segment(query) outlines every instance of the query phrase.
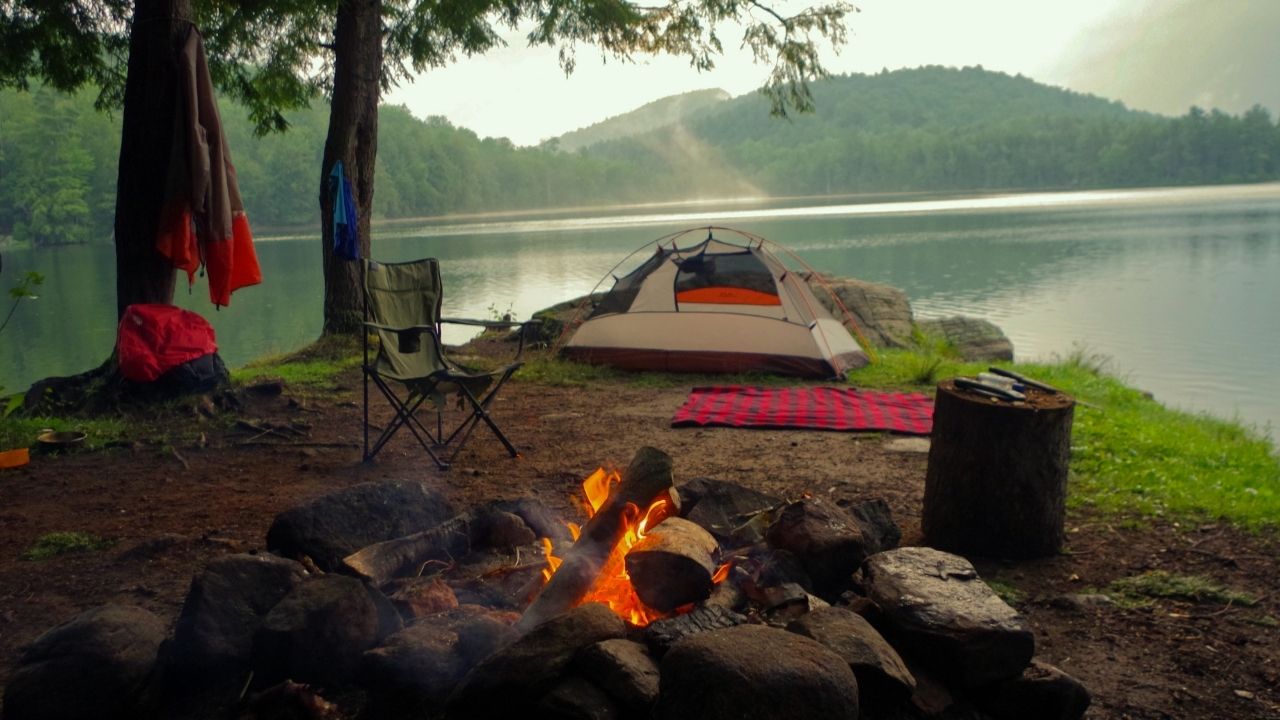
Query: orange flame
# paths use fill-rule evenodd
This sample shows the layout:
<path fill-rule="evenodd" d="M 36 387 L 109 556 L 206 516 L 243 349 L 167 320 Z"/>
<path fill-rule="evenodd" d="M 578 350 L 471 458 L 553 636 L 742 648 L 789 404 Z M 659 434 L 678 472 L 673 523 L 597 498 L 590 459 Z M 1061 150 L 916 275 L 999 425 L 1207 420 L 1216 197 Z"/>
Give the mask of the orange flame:
<path fill-rule="evenodd" d="M 623 512 L 624 533 L 602 568 L 595 582 L 581 602 L 599 602 L 605 604 L 621 617 L 634 625 L 643 626 L 668 615 L 646 606 L 636 594 L 625 568 L 625 556 L 645 535 L 647 531 L 674 513 L 675 506 L 669 493 L 665 493 L 642 512 L 636 505 L 628 503 Z M 609 471 L 599 468 L 582 482 L 586 513 L 590 518 L 603 506 L 614 486 L 622 481 L 617 471 Z M 548 565 L 542 572 L 548 581 L 562 562 L 555 556 L 549 540 L 543 539 Z M 576 542 L 582 529 L 574 523 L 565 522 Z"/>
<path fill-rule="evenodd" d="M 729 575 L 733 563 L 725 562 L 716 571 L 712 578 L 712 584 L 719 584 L 725 580 Z"/>

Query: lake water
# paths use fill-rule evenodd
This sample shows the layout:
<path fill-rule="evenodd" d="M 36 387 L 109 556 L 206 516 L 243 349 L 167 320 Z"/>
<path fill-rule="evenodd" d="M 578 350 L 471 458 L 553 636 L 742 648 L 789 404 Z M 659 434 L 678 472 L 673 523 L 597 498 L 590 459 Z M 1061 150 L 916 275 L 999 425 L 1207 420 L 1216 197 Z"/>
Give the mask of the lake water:
<path fill-rule="evenodd" d="M 1280 421 L 1280 383 L 1273 373 L 1280 354 L 1280 184 L 1245 186 L 1010 195 L 852 204 L 806 201 L 642 208 L 591 217 L 551 216 L 504 220 L 436 220 L 385 225 L 375 230 L 374 257 L 388 262 L 435 255 L 443 264 L 446 315 L 484 317 L 510 310 L 518 317 L 588 291 L 621 259 L 642 244 L 679 229 L 716 223 L 755 233 L 788 247 L 816 269 L 894 285 L 906 291 L 919 318 L 963 314 L 992 319 L 1012 338 L 1019 360 L 1070 353 L 1076 345 L 1112 358 L 1112 370 L 1172 406 L 1243 419 L 1265 432 Z M 23 269 L 39 270 L 47 279 L 38 301 L 24 303 L 0 339 L 0 385 L 14 391 L 43 376 L 81 372 L 102 360 L 114 337 L 114 266 L 111 246 L 90 246 L 44 251 L 6 251 L 0 287 L 7 289 Z M 230 307 L 214 312 L 202 283 L 189 295 L 181 289 L 178 303 L 206 315 L 214 324 L 225 360 L 234 366 L 264 354 L 291 350 L 317 337 L 320 328 L 322 289 L 318 240 L 308 237 L 264 238 L 258 247 L 266 283 L 237 292 Z"/>

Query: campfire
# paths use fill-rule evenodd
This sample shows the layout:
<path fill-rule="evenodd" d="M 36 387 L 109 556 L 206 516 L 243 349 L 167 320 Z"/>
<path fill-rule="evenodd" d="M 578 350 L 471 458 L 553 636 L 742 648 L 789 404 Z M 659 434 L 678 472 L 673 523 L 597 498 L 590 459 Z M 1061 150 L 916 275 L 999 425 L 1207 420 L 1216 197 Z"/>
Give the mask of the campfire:
<path fill-rule="evenodd" d="M 597 469 L 581 483 L 588 521 L 584 527 L 565 522 L 574 542 L 561 557 L 550 538 L 542 538 L 548 564 L 543 573 L 546 583 L 519 623 L 526 629 L 582 603 L 597 602 L 608 606 L 613 612 L 634 626 L 645 627 L 654 621 L 692 610 L 693 604 L 708 597 L 715 582 L 727 576 L 728 565 L 717 567 L 715 557 L 720 550 L 714 538 L 701 528 L 678 517 L 679 498 L 672 484 L 671 459 L 659 450 L 640 451 L 624 472 Z"/>
<path fill-rule="evenodd" d="M 504 718 L 527 707 L 540 717 L 770 718 L 797 717 L 865 718 L 939 716 L 978 703 L 995 718 L 1080 717 L 1089 703 L 1088 691 L 1063 672 L 1033 659 L 1035 637 L 1014 609 L 1002 602 L 965 559 L 923 547 L 897 548 L 900 532 L 883 499 L 843 506 L 819 496 L 774 497 L 722 479 L 693 478 L 675 489 L 671 456 L 643 447 L 622 471 L 596 470 L 581 483 L 587 519 L 581 526 L 562 520 L 536 498 L 495 499 L 459 512 L 418 483 L 397 480 L 356 485 L 281 514 L 267 534 L 272 553 L 222 556 L 197 576 L 178 620 L 159 695 L 206 709 L 210 702 L 251 706 L 243 717 L 264 717 L 288 707 L 314 718 L 337 716 L 339 708 L 318 693 L 360 687 L 368 717 Z M 147 628 L 158 659 L 165 622 L 140 610 L 107 606 L 50 632 L 42 643 L 57 643 L 74 632 L 131 643 Z M 30 693 L 44 703 L 72 680 L 60 677 Z M 390 531 L 396 513 L 404 513 L 399 527 L 427 527 L 398 537 Z M 44 655 L 18 673 L 44 673 Z M 187 716 L 178 705 L 168 716 Z"/>

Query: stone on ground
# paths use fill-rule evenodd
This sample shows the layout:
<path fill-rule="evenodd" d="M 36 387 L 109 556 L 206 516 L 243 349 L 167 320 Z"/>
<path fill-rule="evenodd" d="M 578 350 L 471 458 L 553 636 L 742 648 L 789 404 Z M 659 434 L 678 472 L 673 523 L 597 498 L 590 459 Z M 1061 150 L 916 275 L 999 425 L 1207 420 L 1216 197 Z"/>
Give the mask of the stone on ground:
<path fill-rule="evenodd" d="M 539 717 L 545 720 L 612 720 L 622 716 L 617 706 L 607 693 L 587 680 L 576 676 L 568 676 L 542 698 L 538 705 Z"/>
<path fill-rule="evenodd" d="M 898 646 L 926 660 L 945 678 L 967 687 L 974 687 L 1019 676 L 1030 661 L 1034 650 L 1034 637 L 1023 618 L 980 579 L 972 565 L 964 558 L 930 548 L 908 547 L 883 552 L 868 558 L 863 568 L 863 582 L 868 597 L 875 603 L 891 626 Z"/>
<path fill-rule="evenodd" d="M 116 605 L 107 605 L 89 610 L 46 632 L 24 649 L 7 681 L 3 702 L 4 720 L 61 720 L 73 718 L 127 719 L 147 714 L 137 707 L 156 663 L 160 646 L 166 635 L 166 621 L 141 608 Z"/>
<path fill-rule="evenodd" d="M 926 335 L 944 339 L 959 353 L 963 360 L 971 362 L 982 361 L 1012 361 L 1014 357 L 1014 349 L 1011 341 L 997 325 L 985 319 L 957 316 L 941 319 L 922 320 L 918 322 L 918 329 Z"/>
<path fill-rule="evenodd" d="M 353 578 L 335 575 L 327 575 L 303 582 L 293 590 L 265 616 L 254 638 L 252 654 L 255 687 L 265 687 L 287 679 L 299 682 L 338 685 L 350 682 L 362 654 L 380 641 L 385 630 L 385 620 L 362 582 Z"/>
<path fill-rule="evenodd" d="M 869 554 L 868 548 L 871 543 L 858 522 L 847 511 L 820 496 L 797 501 L 784 507 L 768 531 L 767 538 L 770 546 L 794 553 L 812 579 L 816 591 L 820 593 L 837 591 L 848 582 L 854 572 Z"/>
<path fill-rule="evenodd" d="M 810 638 L 761 625 L 743 625 L 733 628 L 698 634 L 674 645 L 661 661 L 661 688 L 654 716 L 658 720 L 776 720 L 780 718 L 823 718 L 829 720 L 856 720 L 859 716 L 858 684 L 848 664 L 838 655 Z"/>
<path fill-rule="evenodd" d="M 450 717 L 471 718 L 509 718 L 511 707 L 531 706 L 558 683 L 563 672 L 582 649 L 601 641 L 624 637 L 626 630 L 625 623 L 604 604 L 587 603 L 538 625 L 522 637 L 483 660 L 467 674 L 448 701 Z"/>
<path fill-rule="evenodd" d="M 908 298 L 902 290 L 887 285 L 850 278 L 825 276 L 821 278 L 810 278 L 810 285 L 818 299 L 828 308 L 837 319 L 845 321 L 842 313 L 823 284 L 823 279 L 849 311 L 863 336 L 874 345 L 880 347 L 900 348 L 909 346 L 912 338 L 913 314 Z"/>
<path fill-rule="evenodd" d="M 297 562 L 269 554 L 239 554 L 215 558 L 194 578 L 176 624 L 172 657 L 177 668 L 185 674 L 189 672 L 239 674 L 248 667 L 253 637 L 263 617 L 287 594 L 307 576 L 305 569 Z"/>
<path fill-rule="evenodd" d="M 839 655 L 850 667 L 857 678 L 863 706 L 868 704 L 868 699 L 895 702 L 909 698 L 917 683 L 898 653 L 864 618 L 844 608 L 828 607 L 811 612 L 793 621 L 787 626 L 787 630 L 816 640 Z"/>
<path fill-rule="evenodd" d="M 429 529 L 453 516 L 453 510 L 444 497 L 416 480 L 387 480 L 356 485 L 283 512 L 276 517 L 267 533 L 267 545 L 270 550 L 291 558 L 310 557 L 320 569 L 327 571 L 338 569 L 344 557 L 369 545 Z"/>
<path fill-rule="evenodd" d="M 575 665 L 581 675 L 606 692 L 622 706 L 633 712 L 642 711 L 645 715 L 656 700 L 659 689 L 659 668 L 646 647 L 639 643 L 623 639 L 611 639 L 586 647 L 577 657 Z"/>
<path fill-rule="evenodd" d="M 978 701 L 981 708 L 996 720 L 1020 720 L 1024 718 L 1036 718 L 1042 720 L 1080 720 L 1091 703 L 1091 695 L 1085 686 L 1075 678 L 1049 664 L 1034 660 L 1019 677 L 1004 681 L 984 690 Z"/>

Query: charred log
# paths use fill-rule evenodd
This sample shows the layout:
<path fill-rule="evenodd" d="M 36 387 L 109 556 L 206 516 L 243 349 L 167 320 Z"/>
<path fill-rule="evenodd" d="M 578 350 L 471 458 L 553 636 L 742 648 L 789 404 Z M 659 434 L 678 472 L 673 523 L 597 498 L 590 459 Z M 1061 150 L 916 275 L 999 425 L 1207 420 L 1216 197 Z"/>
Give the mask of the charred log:
<path fill-rule="evenodd" d="M 654 527 L 627 555 L 625 561 L 627 572 L 638 596 L 646 605 L 663 612 L 670 612 L 680 606 L 704 600 L 710 595 L 716 565 L 714 556 L 718 547 L 714 537 L 695 523 L 676 517 L 671 517 Z"/>
<path fill-rule="evenodd" d="M 582 529 L 579 539 L 563 556 L 563 562 L 516 625 L 516 629 L 523 633 L 549 619 L 565 612 L 577 605 L 590 589 L 607 559 L 624 534 L 628 514 L 641 512 L 657 499 L 673 490 L 673 461 L 669 455 L 653 447 L 642 447 L 636 453 L 629 466 L 623 471 L 620 484 L 613 488 L 605 502 Z"/>

